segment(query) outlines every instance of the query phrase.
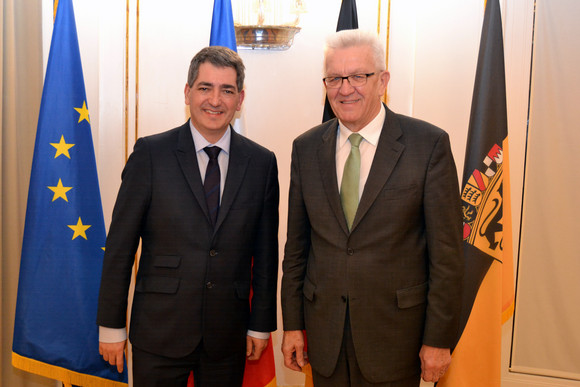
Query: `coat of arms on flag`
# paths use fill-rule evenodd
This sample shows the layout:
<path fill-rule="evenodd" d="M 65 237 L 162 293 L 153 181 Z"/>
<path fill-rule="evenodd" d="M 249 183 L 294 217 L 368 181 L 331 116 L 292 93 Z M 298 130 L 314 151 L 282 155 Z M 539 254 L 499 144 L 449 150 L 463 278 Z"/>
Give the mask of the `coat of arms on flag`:
<path fill-rule="evenodd" d="M 463 202 L 464 240 L 475 247 L 498 260 L 502 261 L 503 242 L 501 221 L 503 216 L 503 189 L 502 185 L 503 167 L 503 149 L 496 143 L 489 151 L 482 162 L 482 170 L 475 169 L 464 186 L 461 196 Z"/>

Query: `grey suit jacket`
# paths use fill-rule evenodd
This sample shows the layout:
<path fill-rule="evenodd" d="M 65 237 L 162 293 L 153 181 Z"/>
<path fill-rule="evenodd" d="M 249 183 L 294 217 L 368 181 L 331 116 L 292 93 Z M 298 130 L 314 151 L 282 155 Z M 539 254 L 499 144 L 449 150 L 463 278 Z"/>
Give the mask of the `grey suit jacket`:
<path fill-rule="evenodd" d="M 355 349 L 360 368 L 366 378 L 375 383 L 412 377 L 420 372 L 419 350 L 423 344 L 438 347 L 451 347 L 457 334 L 463 270 L 462 245 L 462 221 L 457 174 L 447 134 L 439 128 L 422 121 L 396 114 L 388 109 L 385 121 L 371 168 L 352 227 L 349 233 L 340 201 L 335 162 L 337 123 L 335 119 L 314 128 L 297 138 L 293 144 L 289 203 L 288 232 L 283 265 L 282 298 L 284 330 L 306 329 L 309 359 L 314 369 L 323 375 L 330 376 L 335 368 L 341 345 L 347 304 Z"/>
<path fill-rule="evenodd" d="M 269 332 L 276 329 L 276 299 L 278 256 L 278 213 L 279 193 L 276 158 L 272 152 L 232 131 L 229 165 L 216 227 L 211 227 L 190 126 L 186 123 L 180 127 L 138 140 L 123 172 L 123 178 L 115 206 L 106 245 L 97 319 L 99 325 L 118 329 L 126 325 L 128 292 L 138 243 L 142 244 L 131 315 L 130 340 L 135 347 L 153 353 L 176 358 L 191 354 L 202 338 L 210 356 L 219 357 L 227 356 L 236 351 L 245 351 L 246 330 Z M 250 311 L 249 295 L 252 287 L 253 295 Z"/>

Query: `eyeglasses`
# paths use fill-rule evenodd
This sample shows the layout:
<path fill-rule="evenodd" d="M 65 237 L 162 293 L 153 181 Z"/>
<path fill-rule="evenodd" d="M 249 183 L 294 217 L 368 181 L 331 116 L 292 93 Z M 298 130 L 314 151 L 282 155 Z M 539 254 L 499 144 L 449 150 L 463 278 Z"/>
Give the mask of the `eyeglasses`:
<path fill-rule="evenodd" d="M 361 74 L 355 74 L 347 76 L 342 76 L 326 77 L 322 79 L 326 87 L 330 89 L 336 89 L 341 87 L 343 83 L 343 80 L 347 79 L 350 85 L 354 87 L 359 87 L 365 85 L 367 82 L 367 78 L 375 74 L 374 71 L 373 73 Z"/>

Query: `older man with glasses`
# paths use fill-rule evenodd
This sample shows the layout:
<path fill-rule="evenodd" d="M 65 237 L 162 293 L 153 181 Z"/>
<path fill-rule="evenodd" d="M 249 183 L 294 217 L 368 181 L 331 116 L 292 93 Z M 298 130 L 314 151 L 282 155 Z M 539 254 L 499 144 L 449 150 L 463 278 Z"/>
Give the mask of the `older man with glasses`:
<path fill-rule="evenodd" d="M 443 375 L 451 362 L 450 349 L 457 335 L 463 267 L 462 246 L 462 221 L 457 174 L 447 133 L 429 123 L 394 113 L 381 102 L 389 80 L 384 61 L 384 51 L 376 35 L 358 30 L 344 30 L 329 37 L 325 51 L 325 75 L 323 79 L 328 99 L 337 117 L 302 134 L 293 143 L 287 239 L 283 264 L 282 301 L 284 332 L 282 347 L 286 366 L 297 371 L 309 361 L 312 366 L 315 386 L 379 386 L 400 387 L 419 386 L 420 379 L 435 382 Z M 308 351 L 306 355 L 303 329 L 307 333 Z"/>

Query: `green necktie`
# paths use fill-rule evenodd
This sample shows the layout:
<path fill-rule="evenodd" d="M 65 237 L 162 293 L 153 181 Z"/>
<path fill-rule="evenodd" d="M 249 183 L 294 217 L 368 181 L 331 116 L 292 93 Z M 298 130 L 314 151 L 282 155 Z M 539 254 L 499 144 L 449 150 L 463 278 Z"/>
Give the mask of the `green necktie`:
<path fill-rule="evenodd" d="M 360 160 L 360 154 L 359 145 L 363 138 L 360 134 L 354 133 L 349 136 L 349 140 L 351 144 L 351 148 L 350 153 L 345 163 L 341 185 L 340 193 L 343 210 L 345 214 L 346 219 L 349 230 L 351 229 L 357 209 L 359 201 Z"/>

